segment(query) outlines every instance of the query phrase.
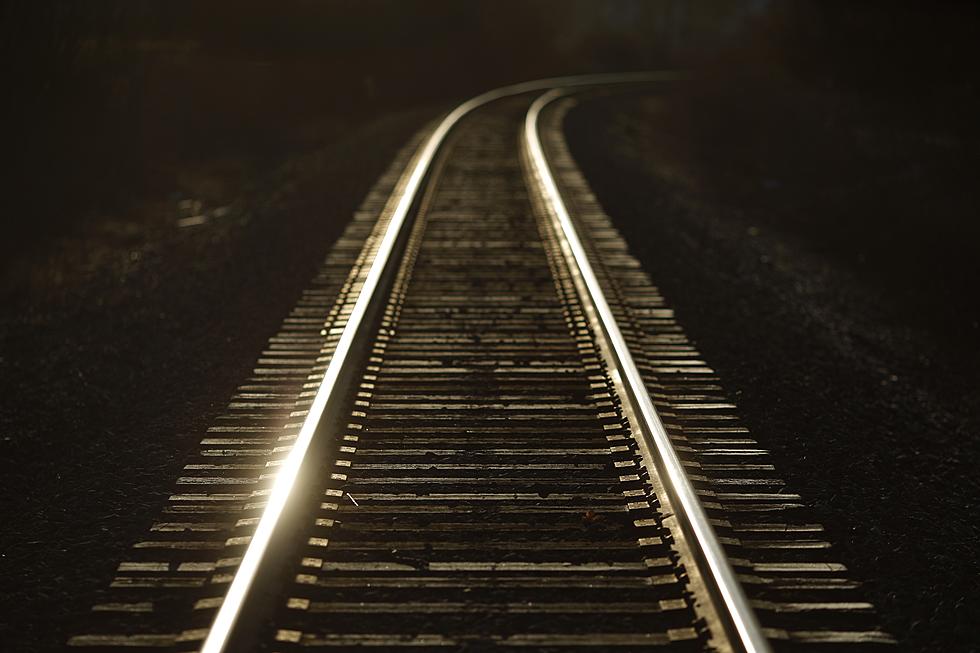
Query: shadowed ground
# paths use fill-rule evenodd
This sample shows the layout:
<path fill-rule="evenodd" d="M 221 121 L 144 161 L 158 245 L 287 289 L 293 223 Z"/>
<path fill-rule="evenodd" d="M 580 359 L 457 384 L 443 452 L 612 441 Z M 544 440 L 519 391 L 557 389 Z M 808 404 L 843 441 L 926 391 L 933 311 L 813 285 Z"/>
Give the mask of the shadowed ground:
<path fill-rule="evenodd" d="M 974 216 L 978 202 L 969 171 L 977 169 L 977 150 L 958 140 L 967 128 L 959 108 L 941 122 L 857 95 L 827 94 L 777 76 L 694 82 L 661 95 L 619 95 L 583 104 L 568 121 L 572 149 L 596 192 L 706 358 L 719 372 L 761 443 L 775 452 L 779 470 L 816 510 L 849 567 L 866 582 L 886 624 L 910 649 L 973 650 L 977 612 L 976 561 L 978 557 L 980 490 L 974 472 L 980 459 L 978 384 L 980 312 L 976 303 L 978 239 Z"/>

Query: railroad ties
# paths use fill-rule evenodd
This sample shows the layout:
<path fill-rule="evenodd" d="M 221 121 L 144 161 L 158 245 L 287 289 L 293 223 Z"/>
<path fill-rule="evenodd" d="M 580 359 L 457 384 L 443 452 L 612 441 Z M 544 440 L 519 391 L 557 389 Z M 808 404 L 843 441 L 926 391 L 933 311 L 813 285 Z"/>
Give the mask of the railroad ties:
<path fill-rule="evenodd" d="M 421 649 L 495 644 L 499 647 L 592 650 L 676 643 L 700 647 L 693 613 L 638 472 L 629 436 L 568 281 L 553 274 L 557 258 L 532 215 L 513 138 L 521 103 L 463 126 L 425 205 L 383 323 L 321 505 L 298 559 L 296 580 L 277 623 L 276 640 L 305 647 L 376 646 Z"/>
<path fill-rule="evenodd" d="M 358 372 L 339 420 L 325 425 L 288 525 L 294 532 L 267 555 L 280 571 L 275 582 L 258 587 L 250 608 L 249 638 L 229 650 L 594 651 L 733 650 L 707 607 L 717 601 L 698 582 L 680 532 L 663 512 L 655 470 L 645 467 L 616 379 L 606 365 L 559 240 L 531 194 L 517 141 L 531 97 L 523 94 L 478 108 L 455 127 L 434 163 L 377 317 L 361 347 Z M 201 444 L 148 537 L 135 546 L 85 630 L 68 643 L 88 650 L 199 650 L 266 505 L 271 484 L 305 417 L 408 173 L 419 151 L 412 142 L 376 186 L 314 281 Z M 821 526 L 808 517 L 805 503 L 777 476 L 767 453 L 741 425 L 716 373 L 704 362 L 591 193 L 565 146 L 560 123 L 571 102 L 562 99 L 541 114 L 545 151 L 600 282 L 654 403 L 775 650 L 844 650 L 890 643 L 845 567 L 835 562 Z"/>

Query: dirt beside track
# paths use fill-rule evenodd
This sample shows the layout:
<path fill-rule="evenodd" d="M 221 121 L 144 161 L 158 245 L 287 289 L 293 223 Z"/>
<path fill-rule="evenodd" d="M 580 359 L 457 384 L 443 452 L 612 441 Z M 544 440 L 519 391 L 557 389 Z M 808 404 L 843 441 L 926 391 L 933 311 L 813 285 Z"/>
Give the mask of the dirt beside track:
<path fill-rule="evenodd" d="M 956 121 L 930 122 L 917 113 L 832 92 L 781 86 L 777 80 L 696 81 L 660 94 L 625 94 L 585 102 L 570 114 L 567 125 L 571 148 L 597 195 L 712 366 L 717 369 L 757 439 L 775 454 L 779 472 L 811 503 L 852 572 L 864 581 L 888 628 L 908 650 L 973 650 L 980 597 L 976 584 L 980 534 L 976 521 L 980 492 L 975 471 L 980 458 L 979 348 L 976 192 L 967 172 L 974 153 Z"/>
<path fill-rule="evenodd" d="M 0 636 L 7 650 L 49 650 L 58 647 L 85 622 L 87 611 L 105 589 L 126 549 L 145 535 L 190 450 L 248 372 L 269 335 L 274 332 L 372 184 L 406 140 L 441 109 L 404 111 L 354 125 L 317 148 L 279 160 L 221 162 L 187 173 L 185 187 L 121 217 L 95 216 L 30 255 L 14 259 L 0 317 L 0 388 L 6 407 L 0 416 L 0 449 L 5 464 L 1 580 L 4 589 Z"/>

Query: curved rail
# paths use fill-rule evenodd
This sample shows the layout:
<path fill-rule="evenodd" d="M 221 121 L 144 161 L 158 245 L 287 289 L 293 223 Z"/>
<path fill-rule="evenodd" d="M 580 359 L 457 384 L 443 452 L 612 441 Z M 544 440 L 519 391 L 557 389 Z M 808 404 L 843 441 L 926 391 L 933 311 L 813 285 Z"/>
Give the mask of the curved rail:
<path fill-rule="evenodd" d="M 691 535 L 694 552 L 705 571 L 705 575 L 724 605 L 723 615 L 743 650 L 753 653 L 764 653 L 771 649 L 728 560 L 651 400 L 632 356 L 613 315 L 563 200 L 545 156 L 538 133 L 538 118 L 543 108 L 564 94 L 563 90 L 555 89 L 539 97 L 531 106 L 526 115 L 524 129 L 524 144 L 533 173 L 559 239 L 563 254 L 579 285 L 583 301 L 590 302 L 613 358 L 614 372 L 618 372 L 639 423 L 638 435 L 651 454 L 662 476 L 662 480 L 675 508 L 682 527 Z"/>
<path fill-rule="evenodd" d="M 396 243 L 408 220 L 411 209 L 435 158 L 450 131 L 463 118 L 475 109 L 502 98 L 559 87 L 586 86 L 600 84 L 675 80 L 679 75 L 672 72 L 587 75 L 546 79 L 506 86 L 480 95 L 460 105 L 444 118 L 425 142 L 403 190 L 367 275 L 294 444 L 276 477 L 263 513 L 201 648 L 201 653 L 221 653 L 227 649 L 237 622 L 279 521 L 284 513 L 311 444 L 328 405 L 339 395 L 338 380 L 352 358 L 356 336 L 373 303 L 380 300 L 375 295 L 386 269 L 395 257 Z"/>

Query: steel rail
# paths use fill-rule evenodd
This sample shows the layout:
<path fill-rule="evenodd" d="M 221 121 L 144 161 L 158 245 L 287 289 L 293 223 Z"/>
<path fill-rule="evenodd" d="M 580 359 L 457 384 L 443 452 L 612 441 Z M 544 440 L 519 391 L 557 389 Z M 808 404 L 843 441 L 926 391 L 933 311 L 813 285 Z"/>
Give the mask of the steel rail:
<path fill-rule="evenodd" d="M 381 300 L 375 296 L 384 273 L 395 257 L 396 244 L 409 218 L 410 211 L 438 152 L 452 129 L 470 112 L 498 99 L 559 87 L 573 87 L 603 84 L 667 81 L 681 77 L 677 72 L 655 72 L 649 73 L 599 74 L 544 79 L 502 87 L 480 95 L 458 106 L 442 120 L 425 142 L 404 187 L 351 312 L 291 450 L 279 470 L 262 514 L 200 650 L 204 653 L 221 653 L 226 650 L 276 528 L 284 513 L 311 444 L 327 408 L 343 392 L 338 387 L 338 380 L 354 355 L 356 337 L 372 304 Z"/>
<path fill-rule="evenodd" d="M 649 450 L 656 453 L 654 459 L 682 526 L 692 536 L 695 553 L 705 568 L 707 578 L 723 603 L 724 611 L 738 643 L 749 653 L 766 653 L 771 649 L 756 616 L 712 527 L 705 511 L 654 406 L 638 369 L 614 317 L 564 202 L 544 153 L 538 131 L 538 119 L 542 109 L 566 93 L 560 89 L 554 89 L 537 98 L 526 114 L 524 126 L 524 144 L 533 173 L 531 177 L 536 181 L 560 243 L 563 254 L 569 267 L 584 286 L 582 300 L 591 303 L 616 365 L 611 374 L 618 374 L 626 389 L 634 413 L 640 422 L 634 430 Z"/>

